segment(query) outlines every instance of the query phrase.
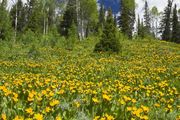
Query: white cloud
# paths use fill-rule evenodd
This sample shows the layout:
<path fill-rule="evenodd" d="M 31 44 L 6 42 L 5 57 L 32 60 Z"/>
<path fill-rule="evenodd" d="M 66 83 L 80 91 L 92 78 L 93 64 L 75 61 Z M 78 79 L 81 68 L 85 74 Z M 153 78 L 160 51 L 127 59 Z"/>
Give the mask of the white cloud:
<path fill-rule="evenodd" d="M 162 12 L 167 5 L 168 1 L 169 0 L 147 0 L 150 10 L 153 6 L 156 6 L 157 7 L 159 12 Z M 138 14 L 142 17 L 144 13 L 144 8 L 143 10 L 144 4 L 144 0 L 136 0 L 137 7 L 136 12 L 136 14 Z M 176 3 L 178 8 L 180 8 L 180 0 L 174 0 L 174 3 Z"/>

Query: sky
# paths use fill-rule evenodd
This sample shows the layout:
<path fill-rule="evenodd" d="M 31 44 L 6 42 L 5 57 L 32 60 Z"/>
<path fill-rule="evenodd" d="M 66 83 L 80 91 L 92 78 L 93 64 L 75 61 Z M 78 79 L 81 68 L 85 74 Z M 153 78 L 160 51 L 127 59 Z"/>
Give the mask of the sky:
<path fill-rule="evenodd" d="M 150 8 L 154 7 L 152 6 L 157 6 L 157 7 L 159 11 L 163 11 L 166 5 L 167 5 L 167 1 L 169 0 L 147 0 L 148 3 Z M 143 3 L 144 0 L 135 0 L 137 4 L 138 8 L 137 6 L 136 12 L 138 15 L 139 13 L 141 17 L 142 16 L 144 4 L 144 1 Z M 174 3 L 176 3 L 179 9 L 180 7 L 180 0 L 174 0 Z M 9 7 L 10 6 L 14 3 L 11 1 L 17 1 L 15 0 L 8 0 Z M 117 0 L 108 0 L 110 1 L 115 1 Z M 27 0 L 22 0 L 24 2 Z M 107 0 L 105 0 L 107 1 L 109 1 Z"/>
<path fill-rule="evenodd" d="M 168 0 L 147 0 L 150 10 L 153 6 L 156 6 L 157 7 L 159 12 L 162 12 L 167 5 Z M 138 6 L 136 10 L 136 14 L 140 14 L 141 18 L 143 16 L 144 10 L 143 11 L 144 4 L 143 0 L 136 0 L 136 2 Z M 175 2 L 177 4 L 177 8 L 180 8 L 180 0 L 174 0 L 174 4 Z"/>

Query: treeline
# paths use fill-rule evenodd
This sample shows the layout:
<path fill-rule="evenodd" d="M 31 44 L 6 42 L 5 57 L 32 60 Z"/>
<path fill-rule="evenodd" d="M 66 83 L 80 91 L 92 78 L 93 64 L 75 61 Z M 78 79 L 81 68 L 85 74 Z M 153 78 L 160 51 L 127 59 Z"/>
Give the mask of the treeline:
<path fill-rule="evenodd" d="M 25 43 L 34 39 L 32 36 L 42 36 L 46 35 L 57 36 L 63 36 L 69 41 L 70 41 L 69 45 L 73 47 L 73 42 L 77 39 L 82 40 L 91 35 L 101 35 L 101 38 L 106 37 L 105 32 L 110 33 L 115 31 L 114 35 L 109 36 L 115 37 L 117 32 L 121 33 L 131 39 L 136 37 L 141 38 L 152 37 L 157 38 L 161 35 L 162 40 L 170 41 L 180 43 L 180 10 L 177 10 L 176 3 L 173 7 L 173 0 L 168 0 L 168 4 L 163 13 L 159 27 L 158 26 L 158 22 L 159 13 L 156 7 L 154 7 L 150 10 L 148 6 L 148 2 L 145 0 L 144 11 L 144 19 L 137 18 L 137 31 L 134 27 L 136 20 L 135 10 L 136 8 L 135 0 L 120 0 L 120 16 L 113 16 L 111 10 L 106 10 L 102 3 L 100 6 L 100 10 L 98 12 L 97 1 L 95 0 L 37 0 L 28 0 L 24 5 L 22 0 L 17 0 L 17 2 L 12 6 L 10 10 L 7 9 L 7 0 L 1 0 L 0 5 L 0 41 L 8 41 L 13 40 L 13 43 L 21 39 Z M 108 19 L 111 25 L 110 24 L 108 28 Z M 113 25 L 111 24 L 113 20 Z"/>

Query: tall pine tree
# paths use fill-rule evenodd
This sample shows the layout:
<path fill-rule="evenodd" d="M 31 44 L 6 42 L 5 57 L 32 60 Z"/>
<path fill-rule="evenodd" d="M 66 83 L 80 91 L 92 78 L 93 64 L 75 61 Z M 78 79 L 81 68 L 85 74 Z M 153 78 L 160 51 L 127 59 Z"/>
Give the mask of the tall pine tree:
<path fill-rule="evenodd" d="M 63 16 L 63 20 L 60 25 L 61 32 L 60 30 L 61 34 L 62 35 L 68 37 L 68 32 L 71 27 L 73 23 L 77 26 L 77 14 L 76 10 L 77 12 L 76 7 L 76 0 L 69 0 L 67 4 L 65 12 Z"/>
<path fill-rule="evenodd" d="M 150 13 L 147 1 L 145 1 L 145 5 L 144 8 L 145 6 L 144 19 L 144 28 L 146 36 L 149 35 L 150 35 L 151 31 L 150 33 L 151 29 L 151 25 L 150 21 L 151 21 L 150 17 Z"/>
<path fill-rule="evenodd" d="M 171 41 L 173 42 L 180 43 L 180 38 L 179 36 L 180 32 L 179 34 L 180 28 L 178 21 L 177 8 L 176 3 L 173 9 L 173 13 L 172 26 L 172 37 Z"/>
<path fill-rule="evenodd" d="M 11 25 L 10 20 L 9 14 L 6 8 L 7 8 L 7 0 L 2 0 L 0 3 L 0 40 L 7 40 L 11 39 L 12 33 Z"/>
<path fill-rule="evenodd" d="M 94 51 L 97 52 L 102 52 L 100 51 L 105 52 L 117 52 L 117 54 L 120 50 L 120 44 L 118 38 L 116 36 L 117 31 L 116 30 L 116 26 L 114 24 L 114 20 L 112 15 L 112 11 L 110 10 L 108 10 L 108 13 L 105 24 L 104 25 L 103 33 L 101 37 L 100 42 L 96 44 Z"/>
<path fill-rule="evenodd" d="M 132 38 L 132 34 L 134 29 L 135 17 L 135 0 L 121 0 L 121 6 L 120 13 L 119 22 L 119 26 L 122 32 L 123 33 L 130 38 Z"/>
<path fill-rule="evenodd" d="M 168 4 L 164 11 L 164 14 L 160 24 L 160 32 L 162 35 L 161 34 L 162 40 L 170 41 L 171 39 L 171 14 L 172 8 L 173 0 L 168 0 Z"/>
<path fill-rule="evenodd" d="M 17 30 L 17 32 L 22 32 L 25 25 L 25 16 L 24 11 L 25 13 L 23 4 L 22 0 L 18 0 L 16 4 L 12 6 L 10 13 L 11 17 L 12 24 L 13 28 Z M 16 24 L 17 21 L 17 26 Z M 17 17 L 17 19 L 15 18 Z M 16 15 L 17 13 L 17 16 Z"/>

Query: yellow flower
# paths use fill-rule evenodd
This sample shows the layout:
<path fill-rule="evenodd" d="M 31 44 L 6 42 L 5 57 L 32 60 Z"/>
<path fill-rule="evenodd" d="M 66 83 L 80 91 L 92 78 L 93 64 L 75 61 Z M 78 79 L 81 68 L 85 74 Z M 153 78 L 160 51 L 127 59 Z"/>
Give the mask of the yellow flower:
<path fill-rule="evenodd" d="M 105 113 L 106 120 L 114 120 L 114 117 L 110 115 L 106 114 Z"/>
<path fill-rule="evenodd" d="M 131 103 L 135 103 L 138 102 L 134 99 L 130 100 L 133 102 Z"/>
<path fill-rule="evenodd" d="M 34 119 L 39 120 L 43 120 L 43 115 L 39 113 L 34 115 Z"/>
<path fill-rule="evenodd" d="M 99 103 L 100 102 L 97 98 L 93 97 L 92 100 L 94 103 Z"/>
<path fill-rule="evenodd" d="M 34 113 L 32 108 L 28 108 L 24 111 L 27 111 L 25 112 L 31 115 Z"/>
<path fill-rule="evenodd" d="M 160 104 L 156 103 L 153 105 L 156 107 L 160 107 Z"/>
<path fill-rule="evenodd" d="M 99 120 L 100 116 L 94 116 L 96 117 L 92 120 Z"/>
<path fill-rule="evenodd" d="M 49 108 L 51 107 L 46 107 L 45 110 L 46 113 L 49 113 L 51 109 Z"/>
<path fill-rule="evenodd" d="M 13 120 L 24 120 L 24 118 L 20 116 L 16 116 Z"/>
<path fill-rule="evenodd" d="M 81 107 L 80 106 L 80 103 L 76 101 L 75 103 L 74 103 L 77 108 Z"/>
<path fill-rule="evenodd" d="M 148 120 L 149 119 L 148 116 L 144 115 L 145 116 L 140 116 L 140 119 L 144 120 Z"/>
<path fill-rule="evenodd" d="M 121 105 L 125 105 L 127 103 L 123 100 L 119 100 L 119 102 Z"/>
<path fill-rule="evenodd" d="M 103 94 L 103 99 L 108 100 L 106 101 L 111 101 L 111 97 L 106 94 Z"/>
<path fill-rule="evenodd" d="M 61 116 L 59 115 L 58 115 L 55 120 L 62 120 Z"/>
<path fill-rule="evenodd" d="M 145 106 L 141 105 L 141 109 L 142 108 L 144 112 L 149 112 L 149 108 Z"/>
<path fill-rule="evenodd" d="M 126 96 L 123 96 L 123 97 L 125 101 L 126 102 L 131 100 L 131 98 Z"/>
<path fill-rule="evenodd" d="M 127 107 L 127 111 L 132 111 L 132 107 Z"/>
<path fill-rule="evenodd" d="M 59 100 L 52 100 L 50 103 L 51 108 L 52 107 L 59 104 L 60 103 Z"/>
<path fill-rule="evenodd" d="M 2 120 L 6 120 L 7 119 L 6 114 L 2 114 L 1 116 Z"/>

